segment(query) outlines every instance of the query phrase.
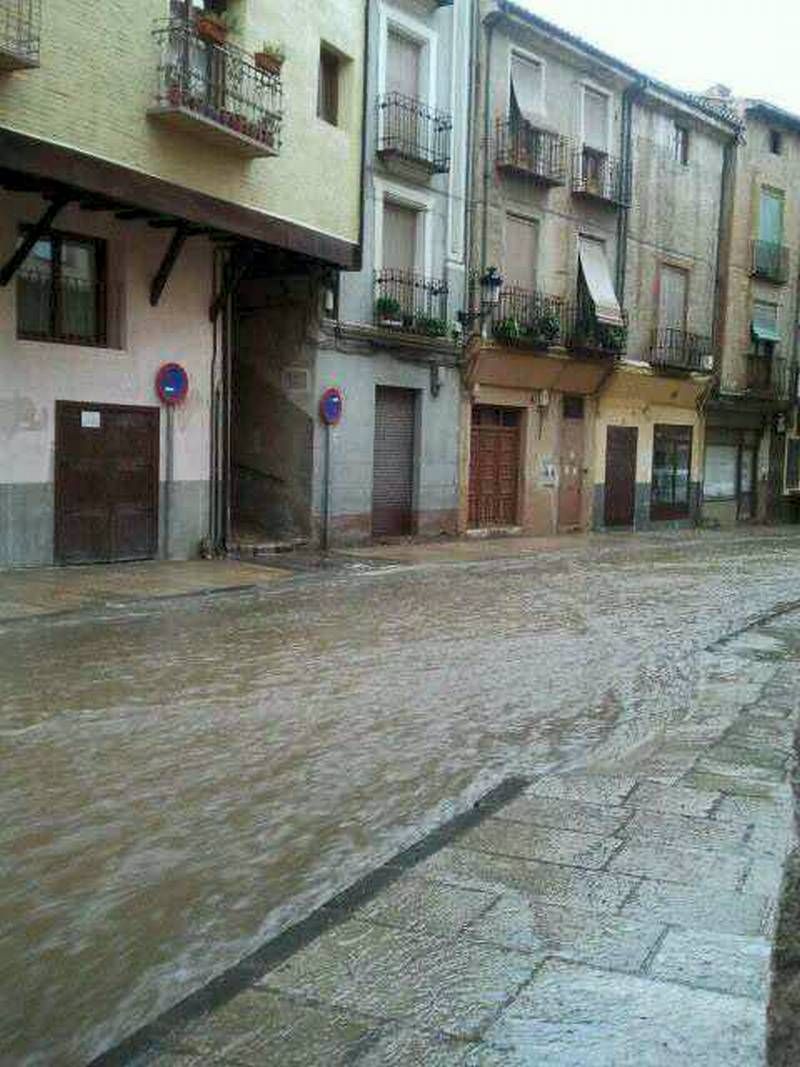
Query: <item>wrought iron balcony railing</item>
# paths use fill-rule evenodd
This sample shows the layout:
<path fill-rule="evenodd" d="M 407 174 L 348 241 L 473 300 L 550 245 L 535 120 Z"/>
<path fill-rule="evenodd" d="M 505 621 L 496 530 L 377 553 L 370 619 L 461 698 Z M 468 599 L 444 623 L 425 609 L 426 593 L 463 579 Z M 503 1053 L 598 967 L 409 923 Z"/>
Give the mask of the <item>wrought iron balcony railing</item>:
<path fill-rule="evenodd" d="M 379 98 L 377 106 L 378 136 L 377 153 L 385 161 L 398 161 L 415 164 L 433 174 L 446 172 L 450 170 L 452 118 L 449 113 L 431 108 L 420 100 L 395 92 L 391 92 Z"/>
<path fill-rule="evenodd" d="M 564 341 L 565 319 L 565 308 L 563 300 L 535 290 L 529 290 L 516 286 L 511 285 L 503 287 L 499 294 L 498 303 L 492 307 L 489 313 L 489 321 L 492 335 L 499 343 L 544 349 L 552 345 L 562 345 Z"/>
<path fill-rule="evenodd" d="M 749 393 L 765 399 L 778 400 L 788 399 L 789 378 L 786 359 L 768 355 L 757 355 L 752 353 L 747 356 L 746 381 L 746 388 Z"/>
<path fill-rule="evenodd" d="M 578 300 L 565 306 L 565 332 L 564 341 L 565 347 L 579 353 L 589 355 L 619 357 L 625 353 L 627 344 L 627 325 L 615 326 L 598 322 L 592 307 L 582 300 Z"/>
<path fill-rule="evenodd" d="M 566 183 L 567 171 L 567 139 L 556 133 L 539 129 L 524 121 L 510 120 L 497 120 L 495 135 L 495 162 L 499 170 L 531 179 L 549 185 L 562 185 Z"/>
<path fill-rule="evenodd" d="M 444 281 L 425 277 L 409 271 L 394 269 L 385 269 L 376 274 L 376 295 L 374 307 L 374 321 L 381 327 L 428 337 L 446 337 L 448 332 L 447 306 L 448 288 Z"/>
<path fill-rule="evenodd" d="M 753 240 L 751 246 L 751 274 L 762 279 L 781 284 L 785 284 L 789 276 L 789 249 L 785 246 L 776 243 Z"/>
<path fill-rule="evenodd" d="M 155 103 L 150 113 L 248 156 L 271 156 L 279 153 L 282 116 L 282 86 L 280 76 L 257 67 L 247 53 L 229 44 L 218 44 L 199 35 L 194 25 L 177 18 L 153 30 L 159 53 L 158 80 Z"/>
<path fill-rule="evenodd" d="M 713 352 L 711 338 L 678 328 L 662 327 L 653 330 L 648 357 L 648 361 L 654 366 L 698 372 L 709 372 L 713 365 Z"/>
<path fill-rule="evenodd" d="M 572 189 L 573 193 L 620 206 L 630 206 L 630 169 L 624 166 L 620 160 L 584 145 L 574 152 L 573 163 Z"/>
<path fill-rule="evenodd" d="M 123 287 L 117 284 L 62 277 L 56 281 L 51 276 L 32 271 L 22 271 L 17 276 L 17 334 L 22 339 L 112 348 L 120 348 L 122 344 L 123 306 Z"/>
<path fill-rule="evenodd" d="M 41 0 L 0 0 L 0 71 L 34 67 L 39 65 L 41 15 Z"/>

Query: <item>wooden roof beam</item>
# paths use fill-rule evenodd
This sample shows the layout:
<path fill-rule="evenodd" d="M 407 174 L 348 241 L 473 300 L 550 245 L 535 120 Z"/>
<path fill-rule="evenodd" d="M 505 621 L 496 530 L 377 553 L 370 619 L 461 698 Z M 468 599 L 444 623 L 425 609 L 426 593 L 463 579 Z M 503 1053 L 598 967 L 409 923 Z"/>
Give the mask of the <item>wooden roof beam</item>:
<path fill-rule="evenodd" d="M 65 195 L 62 199 L 53 201 L 36 224 L 26 231 L 20 244 L 0 271 L 0 287 L 5 287 L 13 278 L 15 274 L 37 242 L 48 232 L 57 215 L 70 200 Z"/>

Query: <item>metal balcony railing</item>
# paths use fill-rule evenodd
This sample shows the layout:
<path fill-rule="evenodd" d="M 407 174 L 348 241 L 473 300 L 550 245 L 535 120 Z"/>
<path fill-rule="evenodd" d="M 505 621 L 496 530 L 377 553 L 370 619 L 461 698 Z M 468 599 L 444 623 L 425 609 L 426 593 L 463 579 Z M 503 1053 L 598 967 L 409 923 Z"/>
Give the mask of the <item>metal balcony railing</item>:
<path fill-rule="evenodd" d="M 627 344 L 627 323 L 622 326 L 614 326 L 598 322 L 593 309 L 587 302 L 577 298 L 577 301 L 565 305 L 564 313 L 565 317 L 564 338 L 565 347 L 579 353 L 590 355 L 619 357 L 625 353 Z"/>
<path fill-rule="evenodd" d="M 41 16 L 41 0 L 0 0 L 0 71 L 39 66 Z"/>
<path fill-rule="evenodd" d="M 500 290 L 498 303 L 489 310 L 489 322 L 492 335 L 498 342 L 508 345 L 519 345 L 540 348 L 563 344 L 565 321 L 563 300 L 536 290 L 529 290 L 513 285 L 507 285 Z"/>
<path fill-rule="evenodd" d="M 123 290 L 122 285 L 62 277 L 56 282 L 51 276 L 32 271 L 24 271 L 17 275 L 17 334 L 22 339 L 114 348 L 122 347 L 123 303 Z"/>
<path fill-rule="evenodd" d="M 567 171 L 567 139 L 556 133 L 539 129 L 522 120 L 497 120 L 495 132 L 495 162 L 499 170 L 531 179 L 549 185 L 562 185 L 566 183 Z"/>
<path fill-rule="evenodd" d="M 785 246 L 776 243 L 753 240 L 751 244 L 751 274 L 762 279 L 780 284 L 785 284 L 789 276 L 789 249 Z"/>
<path fill-rule="evenodd" d="M 678 328 L 666 327 L 653 329 L 647 360 L 654 366 L 691 371 L 704 372 L 711 371 L 713 364 L 713 352 L 711 338 Z"/>
<path fill-rule="evenodd" d="M 630 206 L 630 168 L 624 166 L 620 160 L 605 153 L 584 146 L 574 151 L 573 164 L 572 189 L 573 193 L 620 206 Z"/>
<path fill-rule="evenodd" d="M 746 381 L 746 388 L 749 393 L 765 399 L 780 400 L 788 399 L 789 385 L 789 377 L 786 360 L 772 355 L 757 355 L 752 353 L 747 356 Z"/>
<path fill-rule="evenodd" d="M 156 27 L 154 34 L 159 52 L 158 77 L 155 105 L 151 113 L 176 120 L 177 125 L 186 126 L 188 122 L 197 134 L 208 134 L 218 143 L 225 143 L 247 155 L 274 155 L 279 152 L 283 102 L 280 76 L 257 67 L 247 53 L 229 44 L 220 45 L 199 35 L 193 23 L 178 18 Z"/>
<path fill-rule="evenodd" d="M 447 306 L 448 294 L 447 284 L 441 280 L 428 278 L 410 271 L 394 269 L 386 269 L 377 273 L 375 281 L 376 293 L 374 308 L 374 322 L 381 327 L 429 337 L 446 337 L 448 332 Z"/>
<path fill-rule="evenodd" d="M 422 101 L 396 92 L 391 92 L 379 98 L 377 105 L 378 136 L 377 153 L 384 161 L 397 160 L 418 165 L 432 173 L 444 173 L 450 170 L 452 118 L 448 112 L 431 108 Z"/>

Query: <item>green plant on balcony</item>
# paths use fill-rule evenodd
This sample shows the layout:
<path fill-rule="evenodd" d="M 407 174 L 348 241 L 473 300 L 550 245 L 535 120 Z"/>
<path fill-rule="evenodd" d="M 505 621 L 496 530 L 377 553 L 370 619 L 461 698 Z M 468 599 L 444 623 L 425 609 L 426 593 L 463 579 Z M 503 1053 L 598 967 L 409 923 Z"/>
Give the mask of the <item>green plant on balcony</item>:
<path fill-rule="evenodd" d="M 507 317 L 497 322 L 494 326 L 493 330 L 495 338 L 507 344 L 512 344 L 518 341 L 522 335 L 523 331 L 518 320 L 512 317 Z"/>
<path fill-rule="evenodd" d="M 377 318 L 382 325 L 387 325 L 398 326 L 403 325 L 403 318 L 401 304 L 394 298 L 386 296 L 381 296 L 375 302 L 375 313 Z"/>
<path fill-rule="evenodd" d="M 195 25 L 198 36 L 202 39 L 211 43 L 219 45 L 225 44 L 229 30 L 229 25 L 224 17 L 214 12 L 207 10 L 202 10 L 195 13 Z"/>
<path fill-rule="evenodd" d="M 559 316 L 553 312 L 545 311 L 536 316 L 531 325 L 529 331 L 532 337 L 546 344 L 551 344 L 559 337 L 561 330 L 561 322 Z"/>
<path fill-rule="evenodd" d="M 616 354 L 623 352 L 626 341 L 626 332 L 624 327 L 598 324 L 596 331 L 596 345 L 603 350 Z"/>
<path fill-rule="evenodd" d="M 416 332 L 432 337 L 442 337 L 447 335 L 448 326 L 446 321 L 440 318 L 422 315 L 415 318 L 414 323 L 414 328 Z"/>
<path fill-rule="evenodd" d="M 279 75 L 286 57 L 285 47 L 277 41 L 265 41 L 262 45 L 261 50 L 255 53 L 253 58 L 256 66 L 260 69 L 272 75 Z"/>

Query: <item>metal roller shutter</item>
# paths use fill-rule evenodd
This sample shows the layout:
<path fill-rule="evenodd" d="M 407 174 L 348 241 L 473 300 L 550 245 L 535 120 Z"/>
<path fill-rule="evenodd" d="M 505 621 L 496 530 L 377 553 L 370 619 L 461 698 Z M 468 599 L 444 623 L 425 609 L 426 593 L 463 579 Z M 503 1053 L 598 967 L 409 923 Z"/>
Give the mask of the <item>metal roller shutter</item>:
<path fill-rule="evenodd" d="M 398 536 L 413 533 L 413 490 L 416 396 L 414 390 L 378 386 L 376 390 L 372 510 L 372 536 Z"/>

